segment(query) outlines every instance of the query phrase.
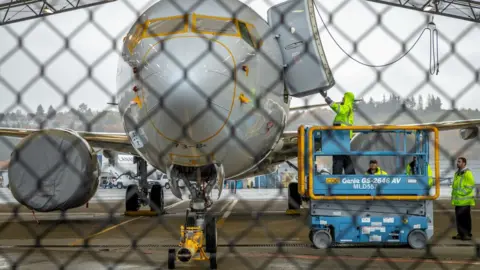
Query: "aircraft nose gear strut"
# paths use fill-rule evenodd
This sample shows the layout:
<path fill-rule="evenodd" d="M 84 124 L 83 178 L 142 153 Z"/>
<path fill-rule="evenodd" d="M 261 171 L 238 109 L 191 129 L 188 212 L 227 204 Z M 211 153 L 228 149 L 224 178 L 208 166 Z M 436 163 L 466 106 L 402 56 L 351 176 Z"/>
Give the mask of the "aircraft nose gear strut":
<path fill-rule="evenodd" d="M 160 185 L 153 185 L 150 191 L 147 179 L 149 175 L 147 171 L 147 162 L 143 159 L 139 157 L 134 157 L 134 163 L 137 163 L 137 172 L 138 184 L 132 184 L 127 187 L 125 205 L 125 216 L 151 216 L 160 215 L 165 213 L 164 206 L 164 196 L 163 187 Z M 139 210 L 141 206 L 150 206 L 150 210 Z"/>
<path fill-rule="evenodd" d="M 181 262 L 188 262 L 192 260 L 203 261 L 209 260 L 210 264 L 210 269 L 217 269 L 216 253 L 217 251 L 217 235 L 216 220 L 214 216 L 207 215 L 203 212 L 196 212 L 189 216 L 189 212 L 187 210 L 185 224 L 180 227 L 181 235 L 178 252 L 174 249 L 169 249 L 168 254 L 168 269 L 175 269 L 175 263 L 177 260 Z M 211 256 L 206 256 L 208 252 Z"/>

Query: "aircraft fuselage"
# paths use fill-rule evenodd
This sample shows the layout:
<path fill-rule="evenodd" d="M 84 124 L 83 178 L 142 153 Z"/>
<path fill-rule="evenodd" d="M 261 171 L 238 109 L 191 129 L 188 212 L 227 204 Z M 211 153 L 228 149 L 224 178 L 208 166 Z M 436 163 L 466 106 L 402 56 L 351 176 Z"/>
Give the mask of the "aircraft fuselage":
<path fill-rule="evenodd" d="M 124 118 L 124 128 L 138 154 L 153 166 L 164 172 L 173 166 L 180 168 L 208 168 L 214 164 L 222 164 L 226 179 L 242 174 L 254 168 L 266 157 L 279 140 L 287 119 L 289 104 L 289 99 L 284 97 L 284 83 L 282 77 L 283 62 L 280 48 L 268 24 L 254 11 L 239 1 L 234 0 L 222 1 L 208 0 L 199 2 L 194 0 L 171 1 L 165 0 L 156 3 L 143 13 L 126 36 L 117 74 L 117 86 L 119 93 L 119 109 Z"/>

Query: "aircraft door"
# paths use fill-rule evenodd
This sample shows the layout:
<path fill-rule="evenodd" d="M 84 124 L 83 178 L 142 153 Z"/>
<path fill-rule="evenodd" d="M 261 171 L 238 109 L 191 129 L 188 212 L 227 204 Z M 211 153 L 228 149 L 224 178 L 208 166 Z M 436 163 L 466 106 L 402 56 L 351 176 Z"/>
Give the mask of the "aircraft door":
<path fill-rule="evenodd" d="M 280 45 L 285 66 L 286 66 L 286 83 L 291 96 L 298 97 L 304 97 L 310 95 L 319 93 L 320 90 L 327 90 L 336 84 L 326 58 L 321 41 L 316 21 L 316 12 L 313 0 L 290 0 L 274 6 L 268 10 L 268 20 L 271 27 L 275 28 L 275 34 L 279 36 L 277 40 Z M 283 15 L 283 24 L 282 21 L 282 13 Z"/>

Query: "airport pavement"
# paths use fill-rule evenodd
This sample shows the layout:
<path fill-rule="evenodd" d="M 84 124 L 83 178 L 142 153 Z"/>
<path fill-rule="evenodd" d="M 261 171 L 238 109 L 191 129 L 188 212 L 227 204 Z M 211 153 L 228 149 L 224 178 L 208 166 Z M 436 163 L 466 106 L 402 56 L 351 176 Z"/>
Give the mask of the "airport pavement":
<path fill-rule="evenodd" d="M 415 250 L 400 247 L 392 248 L 357 248 L 345 247 L 328 250 L 318 250 L 311 247 L 308 238 L 308 221 L 305 208 L 300 216 L 285 216 L 286 202 L 274 193 L 269 197 L 259 198 L 260 194 L 269 194 L 273 191 L 237 190 L 237 196 L 233 196 L 226 192 L 214 205 L 210 211 L 217 216 L 219 246 L 218 261 L 220 269 L 336 269 L 480 269 L 480 262 L 477 258 L 476 241 L 466 242 L 450 240 L 454 232 L 453 209 L 447 200 L 440 200 L 435 202 L 435 232 L 430 250 Z M 116 269 L 166 269 L 167 250 L 178 244 L 179 238 L 179 226 L 183 224 L 188 202 L 172 198 L 166 199 L 167 214 L 160 217 L 123 217 L 124 205 L 123 200 L 104 202 L 91 202 L 88 208 L 79 208 L 68 211 L 64 217 L 59 213 L 36 213 L 39 224 L 28 211 L 21 211 L 15 215 L 9 208 L 12 204 L 3 205 L 0 215 L 0 269 L 10 269 L 13 262 L 18 262 L 19 269 L 32 269 L 39 270 L 57 268 L 62 264 L 68 269 L 104 269 L 114 265 Z M 207 269 L 208 262 L 193 262 L 188 264 L 177 263 L 177 269 Z M 480 207 L 475 207 L 473 213 L 474 235 L 480 236 Z M 122 194 L 124 190 L 100 190 L 99 194 L 113 197 L 114 193 Z M 86 240 L 89 247 L 83 247 Z M 285 246 L 279 247 L 280 242 Z"/>

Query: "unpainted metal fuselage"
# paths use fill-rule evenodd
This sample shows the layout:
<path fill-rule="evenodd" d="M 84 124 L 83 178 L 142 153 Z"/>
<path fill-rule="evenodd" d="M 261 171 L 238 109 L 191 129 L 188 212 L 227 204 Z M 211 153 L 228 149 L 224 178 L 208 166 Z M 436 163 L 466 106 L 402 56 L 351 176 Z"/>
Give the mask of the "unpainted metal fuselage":
<path fill-rule="evenodd" d="M 156 168 L 164 172 L 172 165 L 188 167 L 202 167 L 213 163 L 222 164 L 226 179 L 237 176 L 255 168 L 269 153 L 279 140 L 287 119 L 289 101 L 284 99 L 284 84 L 282 78 L 283 62 L 280 48 L 267 23 L 254 11 L 239 1 L 233 0 L 215 1 L 182 0 L 178 1 L 164 0 L 156 3 L 143 13 L 124 39 L 124 46 L 117 73 L 117 86 L 119 93 L 119 109 L 124 118 L 124 127 L 139 155 Z"/>

